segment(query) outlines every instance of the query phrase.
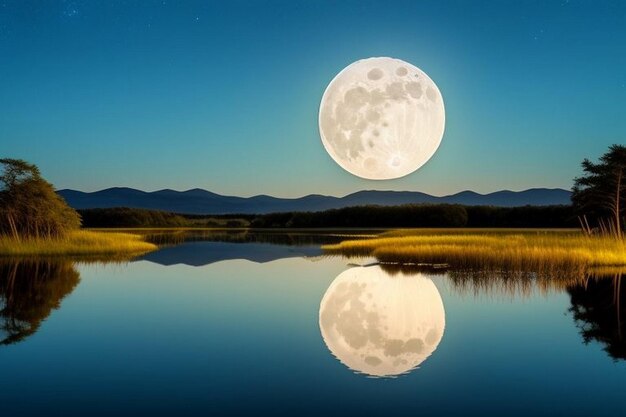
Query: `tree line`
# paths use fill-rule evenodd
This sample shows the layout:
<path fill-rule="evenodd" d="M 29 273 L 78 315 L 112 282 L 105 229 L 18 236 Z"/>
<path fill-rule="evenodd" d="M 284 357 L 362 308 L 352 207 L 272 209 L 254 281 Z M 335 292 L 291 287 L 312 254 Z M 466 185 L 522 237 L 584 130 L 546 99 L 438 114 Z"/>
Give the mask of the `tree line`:
<path fill-rule="evenodd" d="M 214 227 L 237 228 L 241 227 L 264 228 L 364 228 L 443 227 L 553 227 L 557 228 L 576 227 L 577 221 L 571 206 L 535 206 L 513 207 L 468 206 L 445 204 L 409 204 L 397 206 L 359 206 L 315 212 L 287 212 L 256 215 L 231 215 L 209 216 L 176 214 L 151 210 L 128 208 L 86 209 L 80 211 L 85 227 Z"/>
<path fill-rule="evenodd" d="M 512 207 L 469 206 L 446 204 L 409 204 L 397 206 L 359 206 L 328 210 L 320 212 L 291 212 L 260 215 L 251 221 L 251 227 L 264 228 L 280 227 L 305 228 L 327 227 L 332 228 L 362 228 L 375 227 L 379 228 L 460 227 L 550 227 L 559 228 L 576 227 L 576 219 L 570 206 L 534 206 Z"/>
<path fill-rule="evenodd" d="M 162 211 L 145 209 L 122 207 L 114 207 L 112 208 L 103 208 L 85 209 L 77 210 L 81 217 L 83 226 L 90 228 L 136 228 L 159 227 L 204 227 L 208 228 L 235 227 L 245 227 L 249 226 L 249 220 L 255 216 L 246 215 L 226 215 L 212 216 L 188 215 Z"/>
<path fill-rule="evenodd" d="M 80 210 L 80 214 L 69 206 L 55 191 L 53 186 L 42 177 L 37 167 L 23 160 L 6 158 L 0 159 L 0 236 L 9 236 L 17 240 L 24 238 L 56 238 L 80 227 L 82 218 L 84 227 L 254 227 L 258 228 L 375 227 L 387 228 L 420 227 L 580 227 L 588 234 L 610 234 L 621 239 L 626 221 L 626 146 L 614 144 L 595 163 L 586 158 L 582 163 L 582 175 L 574 179 L 571 206 L 536 206 L 514 207 L 466 206 L 450 204 L 412 204 L 397 206 L 359 206 L 315 212 L 289 212 L 258 215 L 222 215 L 204 216 L 179 214 L 150 210 L 123 208 Z"/>

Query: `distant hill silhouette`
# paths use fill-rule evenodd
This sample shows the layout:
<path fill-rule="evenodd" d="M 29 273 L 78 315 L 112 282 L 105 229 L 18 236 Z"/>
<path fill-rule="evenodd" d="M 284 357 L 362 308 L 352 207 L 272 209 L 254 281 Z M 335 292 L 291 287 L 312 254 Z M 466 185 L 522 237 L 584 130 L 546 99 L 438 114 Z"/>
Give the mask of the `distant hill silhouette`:
<path fill-rule="evenodd" d="M 224 196 L 201 189 L 178 191 L 167 189 L 151 192 L 147 192 L 130 188 L 114 187 L 95 192 L 84 192 L 68 189 L 57 191 L 74 209 L 122 207 L 142 208 L 189 214 L 260 214 L 291 211 L 320 211 L 329 209 L 371 204 L 380 205 L 396 205 L 414 203 L 443 203 L 469 205 L 483 205 L 507 207 L 530 205 L 536 206 L 570 204 L 570 191 L 559 189 L 536 188 L 518 192 L 505 190 L 482 195 L 472 191 L 465 191 L 451 195 L 439 197 L 420 192 L 406 191 L 361 191 L 341 197 L 319 195 L 313 194 L 298 198 L 281 198 L 264 195 L 248 197 Z"/>

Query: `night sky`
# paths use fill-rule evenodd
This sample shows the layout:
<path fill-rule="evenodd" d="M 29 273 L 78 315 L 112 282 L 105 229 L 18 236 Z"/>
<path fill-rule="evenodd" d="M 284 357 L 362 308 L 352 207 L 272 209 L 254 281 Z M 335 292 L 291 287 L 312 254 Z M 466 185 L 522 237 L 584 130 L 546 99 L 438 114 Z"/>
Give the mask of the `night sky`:
<path fill-rule="evenodd" d="M 91 191 L 114 186 L 127 186 L 146 190 L 204 188 L 221 194 L 295 196 L 313 193 L 341 195 L 363 189 L 419 190 L 439 195 L 470 189 L 480 192 L 538 187 L 570 187 L 584 157 L 598 158 L 611 143 L 626 143 L 626 1 L 219 1 L 0 1 L 0 156 L 33 161 L 56 187 Z M 342 170 L 327 154 L 320 141 L 317 123 L 318 106 L 325 87 L 337 72 L 355 60 L 375 56 L 401 58 L 421 68 L 438 84 L 446 105 L 446 132 L 438 152 L 422 169 L 402 179 L 382 182 L 362 180 Z"/>

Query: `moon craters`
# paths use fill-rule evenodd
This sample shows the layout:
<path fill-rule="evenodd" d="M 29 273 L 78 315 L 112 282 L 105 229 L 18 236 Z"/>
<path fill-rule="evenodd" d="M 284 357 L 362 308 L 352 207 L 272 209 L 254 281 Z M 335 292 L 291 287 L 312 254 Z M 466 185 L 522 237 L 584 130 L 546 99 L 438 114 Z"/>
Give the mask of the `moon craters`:
<path fill-rule="evenodd" d="M 399 82 L 394 82 L 390 84 L 387 87 L 386 91 L 389 98 L 393 100 L 402 100 L 405 96 L 404 88 L 403 83 Z"/>
<path fill-rule="evenodd" d="M 396 69 L 396 75 L 401 76 L 406 76 L 408 73 L 408 71 L 406 67 L 400 67 Z"/>
<path fill-rule="evenodd" d="M 357 87 L 352 89 L 351 89 L 346 92 L 344 98 L 344 103 L 348 106 L 356 109 L 360 108 L 368 102 L 370 94 L 364 87 Z"/>
<path fill-rule="evenodd" d="M 324 93 L 320 107 L 319 120 L 320 133 L 324 146 L 331 156 L 341 167 L 358 176 L 369 179 L 387 179 L 398 178 L 414 171 L 430 159 L 439 145 L 444 130 L 445 112 L 439 90 L 429 77 L 411 64 L 393 58 L 371 58 L 358 61 L 345 68 L 331 82 Z"/>
<path fill-rule="evenodd" d="M 432 87 L 428 87 L 428 88 L 426 91 L 426 95 L 429 100 L 433 102 L 436 101 L 437 95 L 437 94 L 433 88 Z"/>
<path fill-rule="evenodd" d="M 353 370 L 375 376 L 388 376 L 402 374 L 415 368 L 434 352 L 442 338 L 445 326 L 445 313 L 439 292 L 431 280 L 421 275 L 405 275 L 389 276 L 379 266 L 351 268 L 341 273 L 329 287 L 320 303 L 319 324 L 324 341 L 332 353 L 343 363 Z"/>
<path fill-rule="evenodd" d="M 406 84 L 406 87 L 405 87 L 407 91 L 413 98 L 418 99 L 422 96 L 422 87 L 420 83 L 418 82 L 413 81 Z"/>
<path fill-rule="evenodd" d="M 367 77 L 371 80 L 375 80 L 373 81 L 380 80 L 384 75 L 384 74 L 382 70 L 378 68 L 373 68 L 375 69 L 371 69 L 367 74 Z"/>

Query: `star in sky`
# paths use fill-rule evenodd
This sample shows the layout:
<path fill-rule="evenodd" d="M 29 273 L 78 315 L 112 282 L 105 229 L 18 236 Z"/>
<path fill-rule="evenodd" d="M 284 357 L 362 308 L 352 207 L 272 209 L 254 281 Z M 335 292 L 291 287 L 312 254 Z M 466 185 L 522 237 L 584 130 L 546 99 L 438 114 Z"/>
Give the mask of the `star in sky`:
<path fill-rule="evenodd" d="M 71 18 L 75 17 L 79 15 L 79 10 L 75 1 L 63 1 L 64 5 L 64 10 L 63 8 L 62 14 L 64 17 Z"/>

